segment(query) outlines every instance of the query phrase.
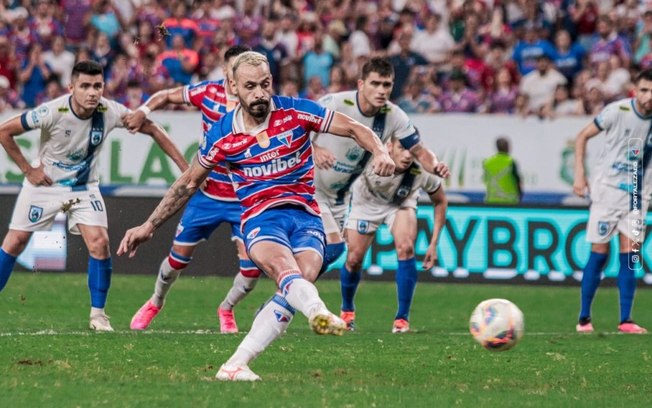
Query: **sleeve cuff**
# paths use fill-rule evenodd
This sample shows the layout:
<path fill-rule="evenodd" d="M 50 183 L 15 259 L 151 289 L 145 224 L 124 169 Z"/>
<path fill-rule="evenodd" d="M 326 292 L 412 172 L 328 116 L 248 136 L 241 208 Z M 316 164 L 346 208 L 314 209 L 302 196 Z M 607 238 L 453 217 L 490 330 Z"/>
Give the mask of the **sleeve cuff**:
<path fill-rule="evenodd" d="M 596 126 L 599 130 L 603 131 L 604 129 L 599 123 L 597 119 L 598 118 L 594 118 L 594 120 L 593 121 Z"/>
<path fill-rule="evenodd" d="M 20 118 L 21 124 L 24 130 L 29 131 L 27 130 L 32 130 L 32 128 L 30 128 L 28 123 L 27 120 L 27 116 L 28 112 L 25 112 L 21 114 Z"/>

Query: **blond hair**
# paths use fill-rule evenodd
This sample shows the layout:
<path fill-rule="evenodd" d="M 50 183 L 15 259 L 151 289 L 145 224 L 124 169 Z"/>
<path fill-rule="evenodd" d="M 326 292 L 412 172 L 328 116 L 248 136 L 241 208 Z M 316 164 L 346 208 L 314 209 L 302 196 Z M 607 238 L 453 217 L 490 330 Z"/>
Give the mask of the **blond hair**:
<path fill-rule="evenodd" d="M 233 63 L 232 68 L 233 73 L 234 77 L 236 72 L 240 65 L 246 64 L 247 65 L 258 66 L 264 63 L 265 64 L 269 65 L 268 59 L 262 54 L 257 52 L 251 51 L 247 51 L 237 56 Z"/>

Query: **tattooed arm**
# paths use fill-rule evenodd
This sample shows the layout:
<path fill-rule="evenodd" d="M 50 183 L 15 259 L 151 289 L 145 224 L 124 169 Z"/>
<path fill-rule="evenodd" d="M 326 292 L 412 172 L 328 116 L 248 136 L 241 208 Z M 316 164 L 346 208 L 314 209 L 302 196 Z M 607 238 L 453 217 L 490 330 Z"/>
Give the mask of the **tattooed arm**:
<path fill-rule="evenodd" d="M 135 256 L 137 247 L 142 243 L 152 238 L 154 231 L 162 225 L 173 215 L 184 206 L 209 174 L 211 170 L 200 165 L 195 158 L 190 166 L 169 189 L 159 204 L 147 220 L 142 225 L 128 230 L 121 242 L 117 252 L 118 256 L 128 253 L 130 258 Z"/>

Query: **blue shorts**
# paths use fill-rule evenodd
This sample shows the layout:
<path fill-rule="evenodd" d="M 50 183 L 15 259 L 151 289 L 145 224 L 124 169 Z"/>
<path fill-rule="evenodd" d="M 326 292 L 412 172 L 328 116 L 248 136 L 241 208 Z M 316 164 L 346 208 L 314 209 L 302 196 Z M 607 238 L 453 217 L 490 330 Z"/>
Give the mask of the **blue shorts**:
<path fill-rule="evenodd" d="M 297 206 L 285 205 L 268 209 L 259 215 L 247 221 L 244 227 L 245 244 L 248 252 L 255 243 L 263 241 L 272 241 L 287 247 L 295 254 L 309 250 L 316 251 L 323 259 L 325 247 L 325 236 L 322 222 L 320 217 L 311 214 Z"/>
<path fill-rule="evenodd" d="M 179 245 L 196 245 L 202 241 L 208 239 L 213 232 L 221 223 L 225 222 L 231 224 L 231 234 L 232 240 L 238 239 L 243 242 L 243 238 L 240 228 L 240 217 L 242 210 L 239 202 L 235 202 L 219 201 L 208 197 L 200 191 L 197 191 L 190 199 L 185 209 L 177 228 L 174 240 L 174 244 Z"/>

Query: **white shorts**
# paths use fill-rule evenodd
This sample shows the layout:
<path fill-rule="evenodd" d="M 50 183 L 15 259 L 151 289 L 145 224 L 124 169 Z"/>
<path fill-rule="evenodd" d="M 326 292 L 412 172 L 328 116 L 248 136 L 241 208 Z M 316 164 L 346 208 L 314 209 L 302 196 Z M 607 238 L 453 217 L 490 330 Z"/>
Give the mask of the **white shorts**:
<path fill-rule="evenodd" d="M 382 224 L 386 224 L 391 231 L 392 227 L 398 211 L 403 208 L 410 208 L 408 207 L 399 207 L 387 205 L 382 208 L 376 207 L 373 211 L 369 211 L 369 207 L 362 205 L 355 205 L 352 203 L 351 209 L 346 224 L 346 229 L 356 230 L 359 234 L 373 234 Z"/>
<path fill-rule="evenodd" d="M 66 214 L 68 219 L 68 228 L 71 233 L 80 235 L 78 224 L 108 228 L 107 218 L 105 205 L 98 186 L 88 186 L 88 190 L 72 191 L 70 187 L 59 186 L 37 187 L 25 183 L 20 192 L 17 199 L 9 228 L 21 231 L 46 231 L 50 230 L 58 213 L 62 212 Z"/>
<path fill-rule="evenodd" d="M 344 199 L 344 204 L 335 204 L 335 199 L 328 198 L 316 192 L 315 197 L 316 200 L 319 205 L 321 212 L 321 216 L 324 227 L 324 231 L 326 235 L 333 233 L 341 233 L 346 219 L 348 208 L 348 199 Z"/>
<path fill-rule="evenodd" d="M 629 199 L 629 194 L 621 190 L 596 184 L 596 190 L 591 192 L 594 200 L 590 207 L 590 213 L 587 228 L 586 238 L 588 242 L 599 244 L 602 243 L 608 243 L 616 232 L 623 234 L 635 242 L 641 243 L 644 239 L 646 228 L 645 222 L 649 200 L 641 200 L 641 210 L 630 210 Z"/>

